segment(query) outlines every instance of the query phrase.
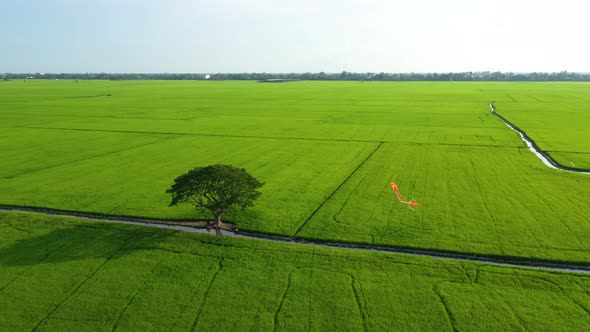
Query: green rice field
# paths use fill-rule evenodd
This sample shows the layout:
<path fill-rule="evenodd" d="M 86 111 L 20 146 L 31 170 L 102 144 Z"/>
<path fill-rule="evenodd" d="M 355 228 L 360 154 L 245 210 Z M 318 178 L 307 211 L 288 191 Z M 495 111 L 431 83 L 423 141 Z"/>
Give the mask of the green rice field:
<path fill-rule="evenodd" d="M 193 167 L 223 162 L 245 168 L 266 184 L 256 205 L 247 211 L 231 210 L 224 218 L 244 230 L 322 240 L 365 243 L 491 255 L 590 263 L 590 176 L 548 169 L 527 149 L 517 135 L 490 113 L 488 102 L 494 101 L 498 112 L 524 130 L 545 150 L 564 165 L 590 168 L 589 97 L 590 83 L 420 82 L 298 82 L 275 84 L 235 81 L 26 81 L 0 82 L 0 149 L 4 158 L 0 166 L 0 203 L 106 214 L 171 219 L 200 219 L 212 217 L 187 206 L 168 208 L 169 198 L 165 193 L 175 177 Z M 404 195 L 422 203 L 415 211 L 397 202 L 389 184 L 395 180 Z"/>
<path fill-rule="evenodd" d="M 0 221 L 0 331 L 24 331 L 213 330 L 217 331 L 266 330 L 304 331 L 309 330 L 351 331 L 368 330 L 458 330 L 497 331 L 501 330 L 586 331 L 590 328 L 590 276 L 567 274 L 395 255 L 320 248 L 200 235 L 143 227 L 92 222 L 62 217 L 45 217 L 38 214 L 1 212 Z"/>
<path fill-rule="evenodd" d="M 590 83 L 426 82 L 298 82 L 274 84 L 238 81 L 0 81 L 0 205 L 44 208 L 109 215 L 179 220 L 212 219 L 208 214 L 188 206 L 169 207 L 166 191 L 175 177 L 193 167 L 224 163 L 245 168 L 265 184 L 254 208 L 231 210 L 223 217 L 242 230 L 297 238 L 290 244 L 203 235 L 31 213 L 0 212 L 0 331 L 231 330 L 343 331 L 406 330 L 491 331 L 507 330 L 584 331 L 590 330 L 590 277 L 584 274 L 556 272 L 411 256 L 298 245 L 307 240 L 367 244 L 529 260 L 544 260 L 590 265 L 590 175 L 550 169 L 534 156 L 515 133 L 490 112 L 489 103 L 493 101 L 497 112 L 526 132 L 545 151 L 564 166 L 590 169 Z M 414 211 L 398 202 L 389 184 L 396 181 L 403 195 L 420 203 Z"/>

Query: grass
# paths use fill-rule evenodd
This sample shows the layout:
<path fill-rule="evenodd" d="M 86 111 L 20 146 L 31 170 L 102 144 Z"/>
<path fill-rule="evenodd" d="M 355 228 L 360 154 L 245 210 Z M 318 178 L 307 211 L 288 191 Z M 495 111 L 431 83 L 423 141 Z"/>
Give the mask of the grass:
<path fill-rule="evenodd" d="M 232 210 L 225 218 L 236 223 L 239 228 L 291 236 L 303 225 L 307 225 L 296 235 L 318 239 L 383 244 L 496 255 L 517 256 L 588 263 L 590 232 L 590 177 L 547 169 L 524 146 L 516 134 L 489 113 L 488 101 L 495 101 L 498 111 L 526 132 L 563 164 L 568 157 L 577 166 L 584 167 L 587 151 L 589 116 L 584 111 L 588 83 L 537 83 L 359 82 L 300 82 L 284 84 L 258 84 L 254 82 L 68 81 L 12 81 L 0 86 L 0 150 L 7 161 L 0 165 L 0 203 L 102 213 L 176 219 L 211 218 L 206 213 L 196 214 L 189 206 L 167 208 L 169 198 L 164 194 L 174 177 L 193 167 L 222 162 L 246 168 L 266 184 L 256 207 L 246 211 Z M 395 180 L 404 194 L 424 204 L 414 212 L 396 202 L 388 184 Z"/>
<path fill-rule="evenodd" d="M 190 234 L 135 226 L 100 223 L 23 213 L 0 213 L 0 329 L 5 330 L 191 330 L 308 330 L 398 330 L 588 330 L 590 326 L 590 278 L 586 276 L 535 271 L 403 256 L 318 248 Z"/>

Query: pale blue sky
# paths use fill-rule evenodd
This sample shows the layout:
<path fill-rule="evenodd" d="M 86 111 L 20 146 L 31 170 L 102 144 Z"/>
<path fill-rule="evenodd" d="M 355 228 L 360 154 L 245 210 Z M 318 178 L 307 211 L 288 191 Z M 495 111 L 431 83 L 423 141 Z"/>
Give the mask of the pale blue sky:
<path fill-rule="evenodd" d="M 411 1 L 383 0 L 350 1 L 296 0 L 291 1 L 173 0 L 159 1 L 143 0 L 0 0 L 0 72 L 338 72 L 342 71 L 367 72 L 433 72 L 498 70 L 505 71 L 590 71 L 589 2 L 581 0 L 538 1 L 520 0 L 415 0 Z"/>

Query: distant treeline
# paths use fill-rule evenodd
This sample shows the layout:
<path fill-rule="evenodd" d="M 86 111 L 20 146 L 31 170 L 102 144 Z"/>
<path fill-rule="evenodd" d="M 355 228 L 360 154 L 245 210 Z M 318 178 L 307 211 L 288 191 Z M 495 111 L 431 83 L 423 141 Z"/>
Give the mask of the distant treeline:
<path fill-rule="evenodd" d="M 4 80 L 17 79 L 67 79 L 90 80 L 210 80 L 258 80 L 281 79 L 293 80 L 362 81 L 590 81 L 590 73 L 578 73 L 565 71 L 549 73 L 543 72 L 520 73 L 504 72 L 490 72 L 430 73 L 357 73 L 344 71 L 340 73 L 257 73 L 213 73 L 209 74 L 195 73 L 68 73 L 6 73 L 1 75 Z"/>

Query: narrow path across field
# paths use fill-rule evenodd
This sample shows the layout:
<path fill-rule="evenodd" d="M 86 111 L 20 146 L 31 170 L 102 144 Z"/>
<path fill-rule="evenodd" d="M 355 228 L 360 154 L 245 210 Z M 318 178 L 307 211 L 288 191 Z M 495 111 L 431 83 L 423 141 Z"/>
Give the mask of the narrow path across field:
<path fill-rule="evenodd" d="M 536 143 L 523 131 L 505 118 L 496 112 L 496 108 L 492 101 L 489 105 L 491 112 L 502 121 L 511 129 L 517 133 L 525 143 L 528 149 L 532 152 L 547 166 L 553 169 L 557 169 L 572 172 L 586 174 L 590 174 L 590 170 L 583 169 L 579 169 L 566 166 L 560 164 L 556 161 L 548 154 L 540 149 Z"/>
<path fill-rule="evenodd" d="M 218 234 L 229 237 L 272 242 L 303 246 L 311 246 L 375 252 L 388 253 L 448 260 L 479 263 L 499 266 L 525 268 L 540 270 L 545 270 L 569 273 L 578 273 L 590 275 L 590 265 L 586 264 L 555 262 L 556 261 L 530 259 L 522 257 L 505 257 L 483 256 L 471 253 L 452 252 L 433 249 L 425 249 L 401 247 L 383 246 L 342 242 L 326 242 L 314 240 L 298 239 L 293 239 L 289 237 L 242 231 L 236 233 L 223 230 L 213 231 L 205 227 L 194 227 L 178 225 L 178 221 L 173 221 L 93 214 L 73 212 L 50 209 L 26 207 L 19 207 L 4 205 L 0 205 L 0 211 L 7 211 L 30 212 L 51 215 L 71 216 L 84 219 L 103 222 L 135 225 L 167 229 L 187 232 L 213 235 Z"/>

